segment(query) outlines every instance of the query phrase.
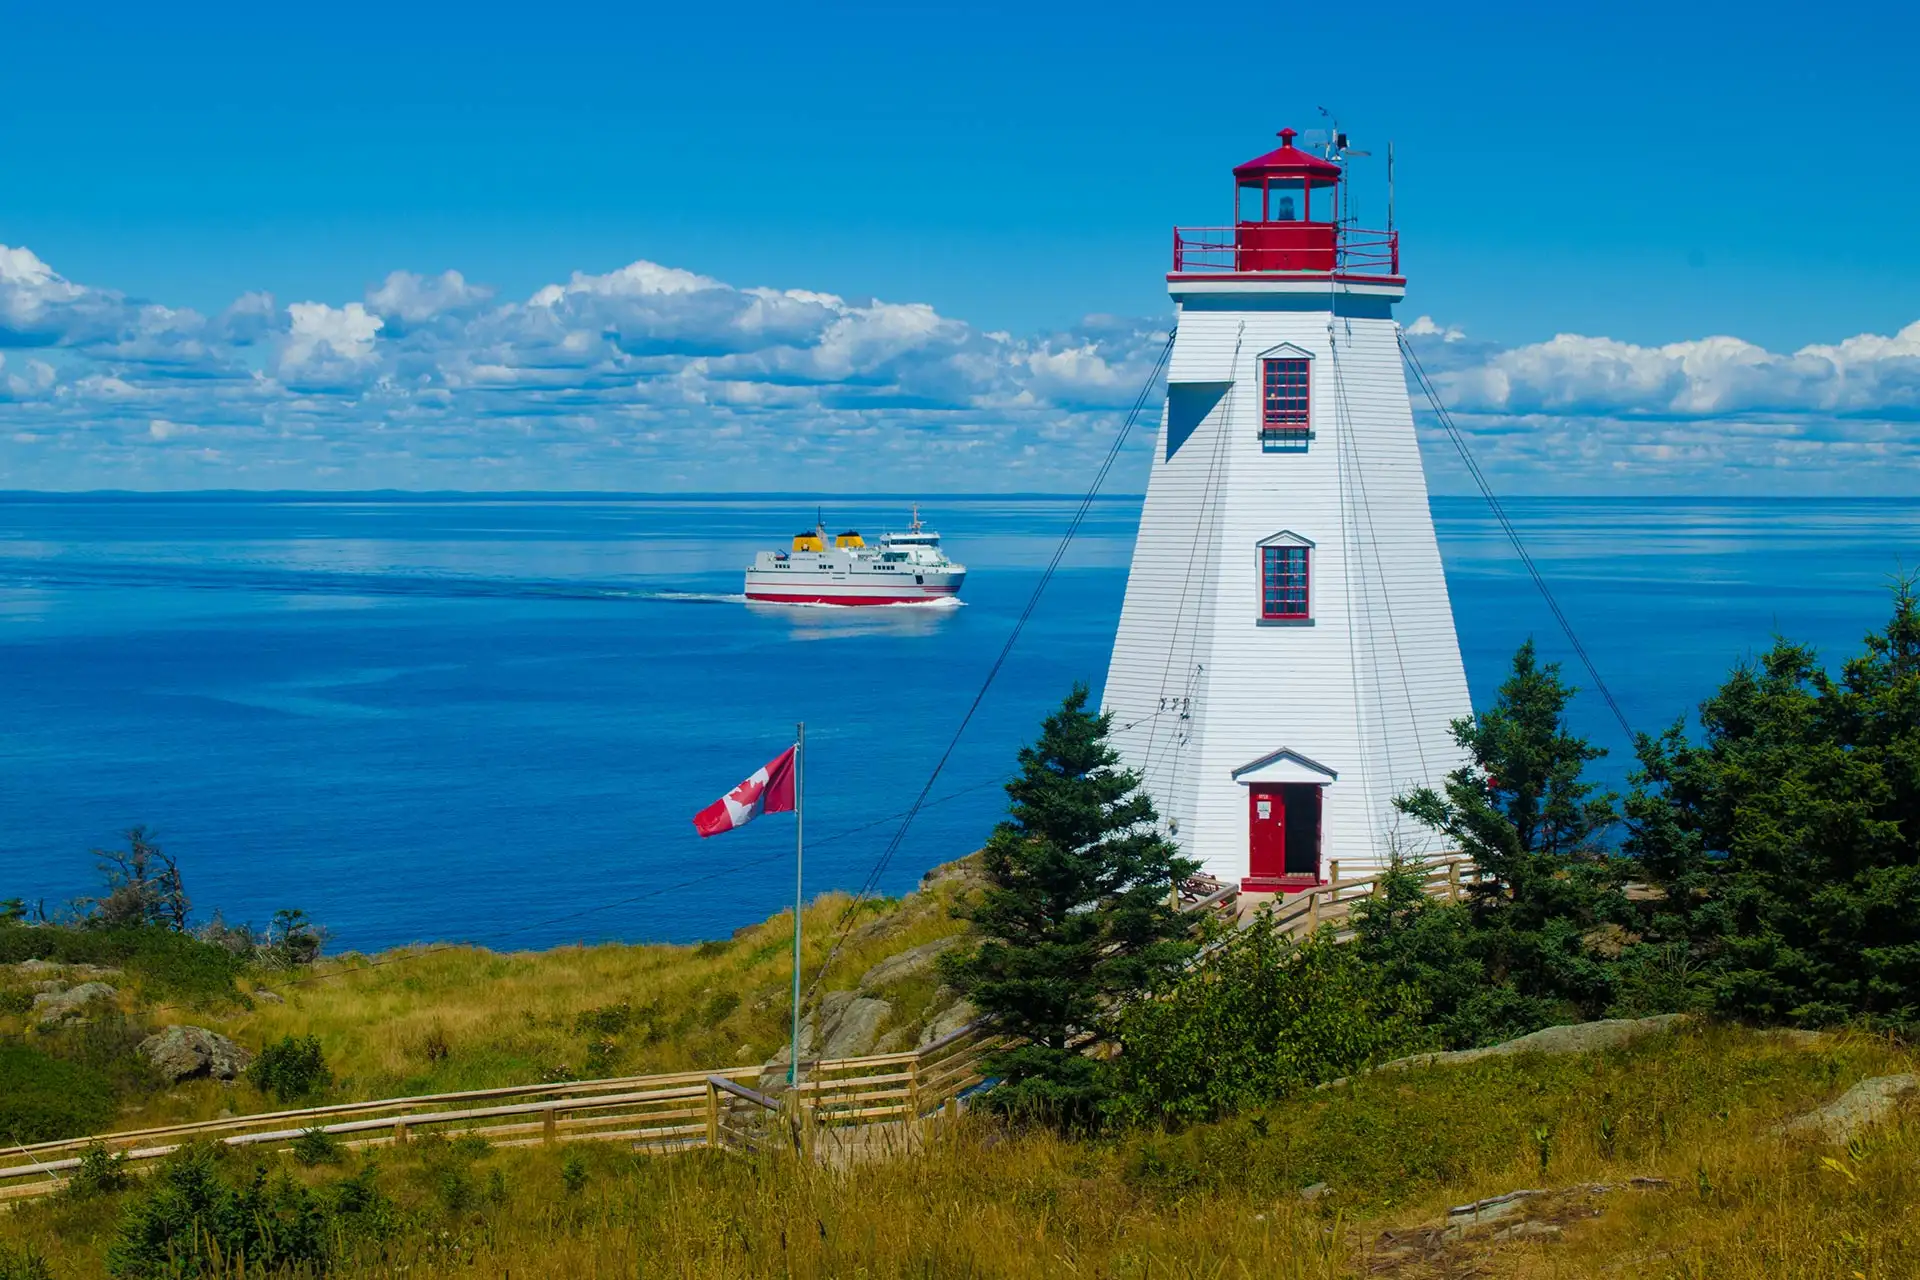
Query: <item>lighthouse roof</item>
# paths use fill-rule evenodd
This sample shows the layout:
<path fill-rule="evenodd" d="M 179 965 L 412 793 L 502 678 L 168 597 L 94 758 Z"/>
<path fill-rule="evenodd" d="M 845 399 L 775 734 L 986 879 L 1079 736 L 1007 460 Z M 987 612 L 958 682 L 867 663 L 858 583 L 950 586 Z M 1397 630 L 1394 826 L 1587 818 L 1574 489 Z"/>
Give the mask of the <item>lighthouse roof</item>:
<path fill-rule="evenodd" d="M 1342 173 L 1340 166 L 1296 148 L 1293 140 L 1297 135 L 1295 130 L 1287 128 L 1279 130 L 1282 146 L 1236 167 L 1233 172 L 1240 183 L 1257 183 L 1263 179 L 1274 178 L 1304 179 L 1315 184 L 1337 182 Z"/>

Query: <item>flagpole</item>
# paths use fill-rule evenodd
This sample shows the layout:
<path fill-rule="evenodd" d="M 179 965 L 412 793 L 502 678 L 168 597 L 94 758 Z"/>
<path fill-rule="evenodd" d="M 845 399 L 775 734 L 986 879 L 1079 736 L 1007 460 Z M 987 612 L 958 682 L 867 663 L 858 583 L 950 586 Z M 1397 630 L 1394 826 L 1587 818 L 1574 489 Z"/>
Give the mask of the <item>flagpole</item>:
<path fill-rule="evenodd" d="M 801 1011 L 802 931 L 803 889 L 802 882 L 804 808 L 803 801 L 804 781 L 805 727 L 803 721 L 796 726 L 794 799 L 796 834 L 794 930 L 792 968 L 792 1034 L 790 1058 L 789 1086 L 797 1085 L 799 1078 Z"/>

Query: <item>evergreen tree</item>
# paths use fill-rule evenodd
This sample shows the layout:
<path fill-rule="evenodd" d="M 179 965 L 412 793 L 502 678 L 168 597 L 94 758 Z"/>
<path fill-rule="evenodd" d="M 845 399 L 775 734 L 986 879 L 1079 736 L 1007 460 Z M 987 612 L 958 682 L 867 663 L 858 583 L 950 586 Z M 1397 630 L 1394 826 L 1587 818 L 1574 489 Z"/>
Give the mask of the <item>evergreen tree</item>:
<path fill-rule="evenodd" d="M 1646 936 L 1695 968 L 1721 1010 L 1744 1019 L 1822 1025 L 1856 1016 L 1907 1028 L 1920 1022 L 1920 605 L 1910 578 L 1895 589 L 1893 617 L 1834 678 L 1809 648 L 1779 640 L 1757 663 L 1741 667 L 1699 709 L 1704 741 L 1690 745 L 1679 727 L 1640 743 L 1641 767 L 1628 805 L 1630 850 L 1662 892 L 1644 910 Z"/>
<path fill-rule="evenodd" d="M 1586 944 L 1588 933 L 1623 910 L 1601 835 L 1617 821 L 1615 798 L 1584 779 L 1585 766 L 1606 753 L 1568 729 L 1565 712 L 1576 690 L 1561 679 L 1559 663 L 1540 664 L 1531 639 L 1516 652 L 1509 675 L 1486 713 L 1453 722 L 1453 736 L 1469 755 L 1468 763 L 1449 774 L 1441 792 L 1423 787 L 1397 801 L 1401 810 L 1447 837 L 1476 862 L 1482 877 L 1469 891 L 1467 949 L 1484 973 L 1484 982 L 1449 1008 L 1447 990 L 1428 990 L 1451 1041 L 1480 1041 L 1575 1016 L 1598 1016 L 1611 1001 L 1610 967 Z M 1458 987 L 1458 958 L 1451 943 L 1437 936 L 1425 942 L 1452 976 L 1443 986 Z M 1374 924 L 1376 951 L 1395 937 L 1390 916 L 1381 914 Z M 1423 904 L 1405 908 L 1407 923 L 1425 922 L 1429 909 Z"/>
<path fill-rule="evenodd" d="M 1058 710 L 1045 720 L 1039 742 L 1020 750 L 1020 775 L 1008 784 L 1009 817 L 996 828 L 982 855 L 988 887 L 964 913 L 984 938 L 974 952 L 946 957 L 945 971 L 983 1013 L 993 1015 L 1002 1031 L 1025 1042 L 995 1058 L 989 1068 L 1004 1081 L 989 1096 L 996 1105 L 1076 1125 L 1091 1121 L 1101 1091 L 1097 1064 L 1082 1052 L 1086 1040 L 1111 1035 L 1121 997 L 1151 988 L 1173 974 L 1192 953 L 1187 924 L 1170 903 L 1172 886 L 1197 869 L 1159 830 L 1152 802 L 1106 741 L 1111 717 L 1088 713 L 1088 688 L 1077 684 Z"/>

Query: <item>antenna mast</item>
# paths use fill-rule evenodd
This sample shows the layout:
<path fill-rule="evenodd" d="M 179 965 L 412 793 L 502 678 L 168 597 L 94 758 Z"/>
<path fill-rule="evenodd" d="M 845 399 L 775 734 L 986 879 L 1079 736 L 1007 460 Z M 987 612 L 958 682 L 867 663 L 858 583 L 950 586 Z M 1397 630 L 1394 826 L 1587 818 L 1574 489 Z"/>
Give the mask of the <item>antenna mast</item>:
<path fill-rule="evenodd" d="M 1387 148 L 1386 166 L 1387 178 L 1387 231 L 1391 234 L 1394 228 L 1394 151 L 1393 144 L 1390 139 Z"/>

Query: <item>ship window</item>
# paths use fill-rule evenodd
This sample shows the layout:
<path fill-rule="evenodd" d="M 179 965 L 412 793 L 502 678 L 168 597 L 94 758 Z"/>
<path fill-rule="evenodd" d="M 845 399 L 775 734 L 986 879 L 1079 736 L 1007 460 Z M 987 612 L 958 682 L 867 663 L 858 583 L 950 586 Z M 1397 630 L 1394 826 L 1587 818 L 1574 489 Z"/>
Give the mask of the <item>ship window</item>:
<path fill-rule="evenodd" d="M 1309 618 L 1309 551 L 1307 547 L 1282 545 L 1261 547 L 1261 618 L 1273 620 L 1296 620 Z"/>
<path fill-rule="evenodd" d="M 1262 361 L 1262 407 L 1261 440 L 1265 452 L 1297 452 L 1306 450 L 1310 439 L 1310 360 L 1303 358 L 1270 358 Z"/>

